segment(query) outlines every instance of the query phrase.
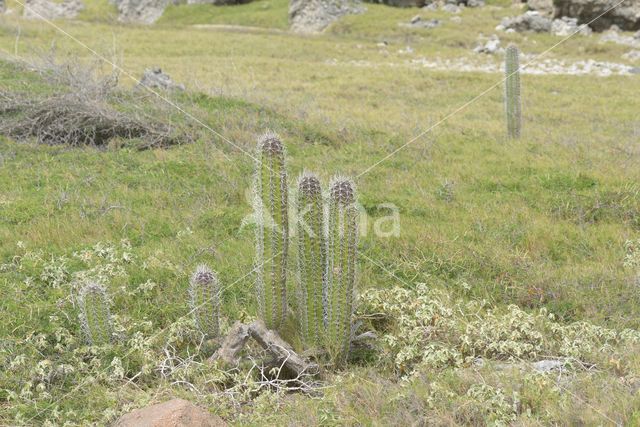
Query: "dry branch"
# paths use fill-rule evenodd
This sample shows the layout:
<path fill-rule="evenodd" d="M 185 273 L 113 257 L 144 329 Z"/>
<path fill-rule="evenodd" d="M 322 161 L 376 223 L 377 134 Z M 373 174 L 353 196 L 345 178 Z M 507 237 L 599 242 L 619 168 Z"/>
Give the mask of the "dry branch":
<path fill-rule="evenodd" d="M 211 361 L 220 360 L 231 365 L 237 365 L 239 361 L 239 354 L 246 344 L 249 337 L 253 339 L 273 358 L 272 364 L 282 368 L 291 378 L 299 378 L 305 376 L 312 376 L 319 373 L 319 367 L 314 363 L 309 363 L 296 353 L 290 345 L 279 336 L 277 332 L 267 329 L 265 325 L 262 321 L 256 321 L 248 325 L 236 322 L 223 341 L 221 346 L 210 359 Z"/>

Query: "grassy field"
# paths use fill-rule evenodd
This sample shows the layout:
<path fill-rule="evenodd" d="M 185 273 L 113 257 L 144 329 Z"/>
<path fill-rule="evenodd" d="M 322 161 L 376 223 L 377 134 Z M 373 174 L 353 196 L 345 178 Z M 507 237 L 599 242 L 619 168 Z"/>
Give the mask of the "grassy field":
<path fill-rule="evenodd" d="M 239 7 L 171 6 L 156 26 L 121 26 L 108 3 L 92 3 L 78 21 L 55 23 L 65 32 L 113 61 L 137 79 L 147 67 L 160 66 L 189 91 L 169 96 L 173 102 L 229 140 L 233 146 L 180 113 L 174 118 L 198 129 L 196 142 L 168 148 L 138 151 L 134 147 L 74 148 L 0 139 L 0 425 L 105 425 L 130 409 L 177 395 L 199 403 L 237 425 L 599 425 L 640 423 L 640 250 L 629 243 L 640 240 L 640 76 L 523 76 L 524 128 L 521 141 L 506 139 L 501 84 L 459 112 L 460 107 L 501 80 L 501 75 L 424 69 L 407 63 L 412 57 L 470 58 L 479 33 L 490 35 L 501 18 L 521 13 L 504 0 L 461 12 L 462 23 L 452 22 L 447 14 L 368 5 L 366 14 L 345 18 L 317 37 L 287 33 L 287 1 L 263 0 Z M 188 276 L 203 261 L 218 271 L 225 289 L 222 309 L 226 324 L 256 317 L 253 289 L 253 229 L 242 222 L 252 212 L 249 197 L 256 137 L 269 128 L 279 133 L 287 145 L 290 177 L 314 169 L 326 182 L 337 173 L 356 177 L 360 201 L 370 220 L 360 243 L 358 288 L 362 298 L 358 316 L 381 336 L 376 350 L 339 372 L 328 373 L 317 396 L 262 390 L 240 372 L 230 373 L 202 363 L 202 350 L 189 323 L 186 292 Z M 54 27 L 18 19 L 14 14 L 0 18 L 0 90 L 45 93 L 49 88 L 38 76 L 10 63 L 17 56 L 28 61 L 54 46 L 59 60 L 91 61 L 91 53 Z M 106 349 L 83 346 L 74 297 L 79 282 L 89 277 L 105 281 L 113 298 L 111 308 L 123 341 Z M 576 36 L 548 54 L 569 61 L 589 58 L 622 63 L 626 48 Z M 515 42 L 527 53 L 541 53 L 560 39 L 546 35 L 501 34 L 504 43 Z M 385 202 L 399 207 L 401 228 L 398 237 L 377 237 L 372 223 L 389 214 Z M 529 362 L 556 357 L 570 358 L 564 373 L 538 374 L 527 368 Z M 444 20 L 441 28 L 420 31 L 397 26 L 417 14 Z M 386 156 L 434 125 L 434 129 L 385 160 Z M 157 368 L 180 360 L 192 361 L 167 372 Z M 135 83 L 122 73 L 120 85 L 127 89 Z M 220 27 L 216 24 L 258 27 L 249 29 Z M 398 52 L 411 45 L 413 56 Z"/>

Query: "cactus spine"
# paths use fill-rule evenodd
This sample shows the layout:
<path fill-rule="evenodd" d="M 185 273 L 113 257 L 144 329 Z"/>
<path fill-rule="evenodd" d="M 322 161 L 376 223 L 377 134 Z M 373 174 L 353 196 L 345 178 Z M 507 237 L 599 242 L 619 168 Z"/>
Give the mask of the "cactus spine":
<path fill-rule="evenodd" d="M 190 280 L 189 294 L 190 298 L 189 303 L 190 309 L 193 314 L 197 327 L 207 339 L 215 338 L 219 332 L 220 288 L 217 275 L 205 265 L 199 265 Z"/>
<path fill-rule="evenodd" d="M 329 205 L 327 271 L 327 348 L 337 364 L 343 364 L 347 360 L 351 339 L 351 320 L 353 309 L 353 298 L 355 283 L 356 255 L 358 231 L 358 213 L 355 203 L 355 191 L 353 183 L 349 180 L 339 178 L 334 180 L 330 188 Z"/>
<path fill-rule="evenodd" d="M 511 45 L 506 49 L 505 68 L 505 104 L 508 134 L 509 138 L 516 139 L 520 137 L 521 133 L 521 96 L 519 60 L 519 51 L 517 46 Z"/>
<path fill-rule="evenodd" d="M 107 293 L 104 287 L 95 283 L 88 283 L 80 290 L 79 297 L 81 327 L 89 345 L 102 345 L 111 342 L 112 334 L 112 322 L 110 313 Z"/>
<path fill-rule="evenodd" d="M 277 329 L 281 326 L 286 316 L 287 305 L 286 292 L 286 270 L 288 239 L 288 193 L 284 146 L 277 135 L 268 132 L 258 142 L 257 164 L 255 188 L 256 192 L 256 206 L 259 219 L 256 234 L 256 268 L 257 274 L 256 287 L 260 316 L 268 328 Z"/>
<path fill-rule="evenodd" d="M 303 340 L 306 347 L 311 348 L 318 346 L 324 333 L 324 294 L 326 274 L 326 244 L 324 224 L 324 206 L 321 186 L 317 176 L 305 172 L 298 181 L 297 207 L 297 241 L 298 245 L 297 258 L 297 269 L 299 284 L 299 297 L 300 320 Z"/>

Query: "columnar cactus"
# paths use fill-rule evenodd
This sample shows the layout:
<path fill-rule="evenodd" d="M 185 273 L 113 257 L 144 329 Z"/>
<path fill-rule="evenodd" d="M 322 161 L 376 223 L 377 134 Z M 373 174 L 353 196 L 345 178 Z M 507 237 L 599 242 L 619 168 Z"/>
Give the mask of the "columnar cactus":
<path fill-rule="evenodd" d="M 86 339 L 89 345 L 102 345 L 111 342 L 112 336 L 112 322 L 110 314 L 108 298 L 106 289 L 101 285 L 94 283 L 87 283 L 80 291 L 79 295 L 80 317 L 81 326 Z"/>
<path fill-rule="evenodd" d="M 521 131 L 521 97 L 519 59 L 519 49 L 515 46 L 511 45 L 506 49 L 505 68 L 505 104 L 508 134 L 509 138 L 516 139 L 520 137 Z"/>
<path fill-rule="evenodd" d="M 297 274 L 299 282 L 299 305 L 302 336 L 306 348 L 313 348 L 321 344 L 321 339 L 324 334 L 324 294 L 326 274 L 326 244 L 324 224 L 324 206 L 321 186 L 317 176 L 305 172 L 298 181 L 297 208 L 297 241 L 298 245 L 297 256 Z"/>
<path fill-rule="evenodd" d="M 256 207 L 258 220 L 256 235 L 256 269 L 257 273 L 256 288 L 260 316 L 269 329 L 278 329 L 282 324 L 286 316 L 287 305 L 286 290 L 286 272 L 288 237 L 288 195 L 287 176 L 285 166 L 285 152 L 284 147 L 278 136 L 272 133 L 268 133 L 261 137 L 258 143 L 255 189 L 256 193 Z"/>
<path fill-rule="evenodd" d="M 346 179 L 339 178 L 334 180 L 330 188 L 329 203 L 328 238 L 327 271 L 327 348 L 337 364 L 346 363 L 351 341 L 351 319 L 354 305 L 353 301 L 355 284 L 358 228 L 358 213 L 355 203 L 355 191 L 353 183 Z"/>
<path fill-rule="evenodd" d="M 189 303 L 190 309 L 193 314 L 197 327 L 207 339 L 215 338 L 219 332 L 220 288 L 218 279 L 216 273 L 214 272 L 205 265 L 199 265 L 190 280 L 189 293 L 190 298 Z"/>

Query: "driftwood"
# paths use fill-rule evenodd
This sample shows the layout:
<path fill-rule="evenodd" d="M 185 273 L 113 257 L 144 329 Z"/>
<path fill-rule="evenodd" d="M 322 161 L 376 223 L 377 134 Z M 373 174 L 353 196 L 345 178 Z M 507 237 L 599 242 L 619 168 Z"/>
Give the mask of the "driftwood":
<path fill-rule="evenodd" d="M 304 376 L 312 376 L 319 373 L 319 368 L 317 364 L 308 362 L 294 351 L 292 347 L 278 335 L 277 331 L 269 330 L 262 321 L 255 321 L 248 325 L 236 322 L 223 341 L 220 348 L 216 352 L 210 359 L 210 361 L 220 360 L 228 364 L 237 366 L 239 362 L 239 354 L 246 344 L 249 337 L 255 340 L 273 359 L 270 363 L 280 368 L 289 376 L 293 378 L 298 378 Z"/>

